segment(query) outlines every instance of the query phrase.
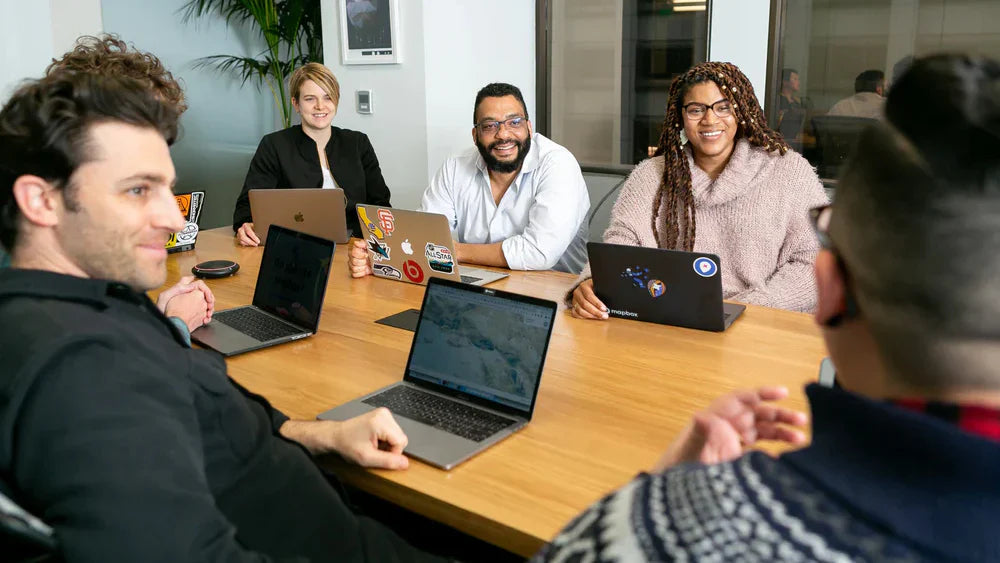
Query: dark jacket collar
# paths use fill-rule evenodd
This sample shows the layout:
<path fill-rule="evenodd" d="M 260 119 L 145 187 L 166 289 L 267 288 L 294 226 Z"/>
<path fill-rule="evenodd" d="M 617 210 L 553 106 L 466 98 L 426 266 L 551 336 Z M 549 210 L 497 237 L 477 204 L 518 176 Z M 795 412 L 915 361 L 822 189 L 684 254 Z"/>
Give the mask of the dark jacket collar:
<path fill-rule="evenodd" d="M 867 519 L 929 550 L 965 560 L 983 561 L 1000 559 L 1000 540 L 996 520 L 1000 512 L 1000 444 L 963 431 L 954 425 L 925 414 L 909 411 L 888 403 L 874 401 L 840 390 L 824 388 L 814 384 L 807 387 L 813 421 L 813 443 L 805 449 L 782 456 L 781 460 L 809 476 L 822 487 L 851 506 Z"/>
<path fill-rule="evenodd" d="M 5 268 L 0 271 L 0 300 L 10 297 L 19 296 L 70 301 L 88 304 L 100 310 L 109 307 L 115 299 L 138 304 L 148 303 L 148 298 L 122 283 L 105 280 L 83 278 L 46 271 Z"/>
<path fill-rule="evenodd" d="M 304 132 L 301 124 L 296 124 L 289 128 L 295 131 L 294 137 L 297 149 L 302 157 L 310 162 L 314 162 L 319 166 L 319 159 L 317 154 L 315 141 Z M 326 153 L 329 161 L 337 144 L 339 137 L 340 128 L 331 125 L 331 136 L 325 148 Z"/>

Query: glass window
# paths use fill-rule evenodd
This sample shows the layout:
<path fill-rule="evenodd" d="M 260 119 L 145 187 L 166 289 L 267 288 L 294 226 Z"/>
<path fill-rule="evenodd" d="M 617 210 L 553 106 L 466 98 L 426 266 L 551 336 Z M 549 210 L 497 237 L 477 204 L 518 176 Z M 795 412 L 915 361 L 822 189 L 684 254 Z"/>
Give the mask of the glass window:
<path fill-rule="evenodd" d="M 693 65 L 705 60 L 707 48 L 707 0 L 550 0 L 546 14 L 548 25 L 548 81 L 539 97 L 546 100 L 546 113 L 540 131 L 571 150 L 585 168 L 632 165 L 647 157 L 658 142 L 670 80 Z"/>
<path fill-rule="evenodd" d="M 780 15 L 778 26 L 777 60 L 771 64 L 772 84 L 768 106 L 769 120 L 785 137 L 795 149 L 801 151 L 818 169 L 819 175 L 826 180 L 836 178 L 861 129 L 881 115 L 884 96 L 914 58 L 938 52 L 962 52 L 1000 58 L 1000 2 L 993 0 L 778 0 L 775 7 Z"/>

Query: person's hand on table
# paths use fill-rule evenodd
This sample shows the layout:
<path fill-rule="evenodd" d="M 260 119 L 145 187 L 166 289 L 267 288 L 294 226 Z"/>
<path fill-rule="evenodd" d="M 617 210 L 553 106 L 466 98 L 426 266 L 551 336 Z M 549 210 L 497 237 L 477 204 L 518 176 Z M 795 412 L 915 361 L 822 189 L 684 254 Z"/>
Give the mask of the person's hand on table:
<path fill-rule="evenodd" d="M 247 222 L 240 226 L 235 235 L 240 245 L 245 246 L 256 246 L 260 245 L 260 240 L 253 228 L 253 223 Z"/>
<path fill-rule="evenodd" d="M 653 472 L 661 472 L 677 464 L 688 462 L 712 464 L 734 460 L 743 454 L 744 448 L 752 446 L 759 440 L 777 440 L 793 445 L 803 445 L 807 439 L 799 429 L 807 424 L 807 416 L 803 413 L 768 403 L 786 398 L 789 391 L 783 387 L 762 387 L 756 390 L 741 390 L 723 396 L 715 400 L 710 406 L 694 415 L 693 419 L 653 468 Z"/>
<path fill-rule="evenodd" d="M 348 259 L 348 266 L 352 277 L 357 278 L 372 274 L 372 269 L 368 259 L 369 254 L 365 240 L 352 239 L 349 250 Z"/>
<path fill-rule="evenodd" d="M 191 332 L 210 321 L 214 310 L 214 296 L 206 284 L 202 280 L 197 280 L 192 276 L 185 276 L 175 285 L 160 293 L 157 298 L 157 306 L 166 316 L 180 318 Z"/>
<path fill-rule="evenodd" d="M 364 467 L 390 469 L 406 469 L 409 464 L 408 458 L 402 453 L 409 440 L 387 408 L 378 408 L 359 416 L 345 421 L 302 421 L 288 420 L 280 428 L 281 435 L 302 445 L 313 454 L 337 453 L 347 460 Z"/>
<path fill-rule="evenodd" d="M 584 281 L 577 286 L 573 292 L 571 312 L 574 317 L 588 319 L 604 320 L 608 318 L 608 309 L 595 294 L 593 288 L 593 278 Z"/>

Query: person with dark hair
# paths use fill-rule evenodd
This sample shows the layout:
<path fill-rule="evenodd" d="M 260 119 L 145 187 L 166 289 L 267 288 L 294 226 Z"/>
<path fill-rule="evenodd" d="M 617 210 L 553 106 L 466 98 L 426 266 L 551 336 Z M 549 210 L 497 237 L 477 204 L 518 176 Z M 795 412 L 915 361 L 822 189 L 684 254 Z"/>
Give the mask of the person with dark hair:
<path fill-rule="evenodd" d="M 103 34 L 99 36 L 83 36 L 78 39 L 73 49 L 58 60 L 54 59 L 46 70 L 46 74 L 61 72 L 84 72 L 112 76 L 122 76 L 137 80 L 155 92 L 165 101 L 173 105 L 179 115 L 187 109 L 182 88 L 156 56 L 146 52 L 138 51 L 113 34 Z M 0 244 L 0 268 L 9 265 L 10 259 L 2 244 Z M 188 291 L 195 286 L 193 280 L 186 280 L 185 290 Z"/>
<path fill-rule="evenodd" d="M 882 117 L 885 98 L 885 74 L 880 70 L 865 70 L 856 77 L 854 86 L 855 94 L 839 101 L 831 107 L 827 115 L 836 116 L 844 116 L 877 119 Z"/>
<path fill-rule="evenodd" d="M 553 269 L 577 273 L 585 262 L 587 218 L 590 205 L 588 192 L 578 162 L 568 150 L 534 131 L 520 89 L 509 84 L 491 83 L 477 93 L 473 116 L 472 137 L 476 147 L 446 160 L 423 194 L 420 210 L 446 215 L 451 226 L 458 261 L 521 270 Z M 349 265 L 354 278 L 372 273 L 367 247 L 357 240 L 351 250 Z"/>
<path fill-rule="evenodd" d="M 767 404 L 787 393 L 773 388 L 729 394 L 698 413 L 649 474 L 643 474 L 575 519 L 536 557 L 535 561 L 1000 561 L 1000 536 L 995 532 L 1000 499 L 995 477 L 1000 474 L 1000 292 L 996 281 L 1000 268 L 996 251 L 1000 229 L 1000 62 L 983 58 L 955 55 L 918 59 L 889 92 L 885 119 L 868 127 L 840 179 L 835 203 L 811 211 L 823 248 L 815 264 L 820 303 L 816 314 L 842 389 L 807 385 L 812 421 L 812 444 L 776 458 L 758 451 L 743 453 L 757 441 L 776 439 L 802 445 L 805 415 Z"/>
<path fill-rule="evenodd" d="M 390 191 L 384 180 L 375 151 L 367 135 L 360 132 L 333 126 L 332 122 L 338 110 L 340 98 L 340 84 L 329 68 L 319 63 L 310 62 L 295 70 L 289 80 L 289 92 L 294 109 L 301 116 L 301 124 L 271 133 L 263 137 L 251 161 L 242 190 L 236 201 L 233 218 L 233 228 L 237 241 L 243 246 L 257 246 L 262 242 L 254 230 L 249 198 L 250 189 L 318 188 L 342 188 L 346 202 L 346 223 L 353 236 L 361 236 L 355 205 L 359 203 L 390 207 Z"/>
<path fill-rule="evenodd" d="M 17 328 L 0 334 L 0 491 L 53 527 L 65 561 L 118 561 L 419 560 L 424 557 L 378 523 L 354 515 L 310 455 L 335 452 L 364 466 L 403 469 L 406 437 L 386 409 L 343 422 L 291 420 L 227 377 L 225 362 L 214 352 L 189 348 L 178 330 L 145 295 L 166 280 L 166 239 L 184 224 L 172 192 L 175 174 L 168 147 L 177 132 L 177 107 L 137 80 L 84 72 L 58 72 L 20 87 L 0 111 L 0 241 L 13 252 L 13 266 L 0 271 L 0 325 Z"/>
<path fill-rule="evenodd" d="M 656 156 L 639 164 L 626 181 L 612 211 L 609 227 L 604 234 L 604 242 L 619 244 L 719 254 L 724 298 L 753 304 L 809 312 L 815 306 L 815 290 L 811 270 L 818 247 L 807 220 L 806 210 L 828 201 L 811 164 L 787 146 L 782 136 L 766 126 L 765 118 L 748 78 L 731 63 L 707 62 L 695 66 L 672 81 Z M 607 308 L 595 294 L 588 267 L 567 299 L 575 316 L 593 319 L 608 319 Z"/>
<path fill-rule="evenodd" d="M 800 78 L 797 70 L 790 68 L 786 68 L 782 69 L 781 89 L 778 102 L 778 107 L 779 111 L 791 109 L 803 109 L 802 101 L 798 94 L 800 87 Z"/>
<path fill-rule="evenodd" d="M 83 36 L 78 39 L 74 48 L 58 60 L 54 59 L 46 70 L 46 75 L 64 71 L 73 72 L 82 72 L 107 76 L 120 76 L 135 79 L 153 91 L 165 102 L 173 105 L 178 115 L 183 113 L 187 108 L 183 91 L 180 85 L 155 55 L 135 49 L 114 34 L 103 34 L 99 36 Z"/>

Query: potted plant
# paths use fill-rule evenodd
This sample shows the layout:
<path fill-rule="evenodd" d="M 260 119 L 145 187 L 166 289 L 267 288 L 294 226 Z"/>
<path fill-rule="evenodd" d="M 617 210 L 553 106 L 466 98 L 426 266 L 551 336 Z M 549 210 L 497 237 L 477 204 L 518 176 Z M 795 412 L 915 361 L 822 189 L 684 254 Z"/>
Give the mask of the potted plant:
<path fill-rule="evenodd" d="M 269 87 L 281 112 L 284 128 L 291 125 L 292 109 L 290 97 L 286 87 L 288 77 L 294 69 L 308 62 L 322 62 L 322 45 L 320 0 L 191 0 L 181 8 L 183 21 L 212 14 L 224 17 L 227 23 L 249 23 L 264 39 L 266 47 L 256 58 L 231 55 L 215 55 L 199 58 L 195 68 L 208 67 L 239 75 L 244 83 L 253 80 L 260 89 L 265 84 Z"/>

